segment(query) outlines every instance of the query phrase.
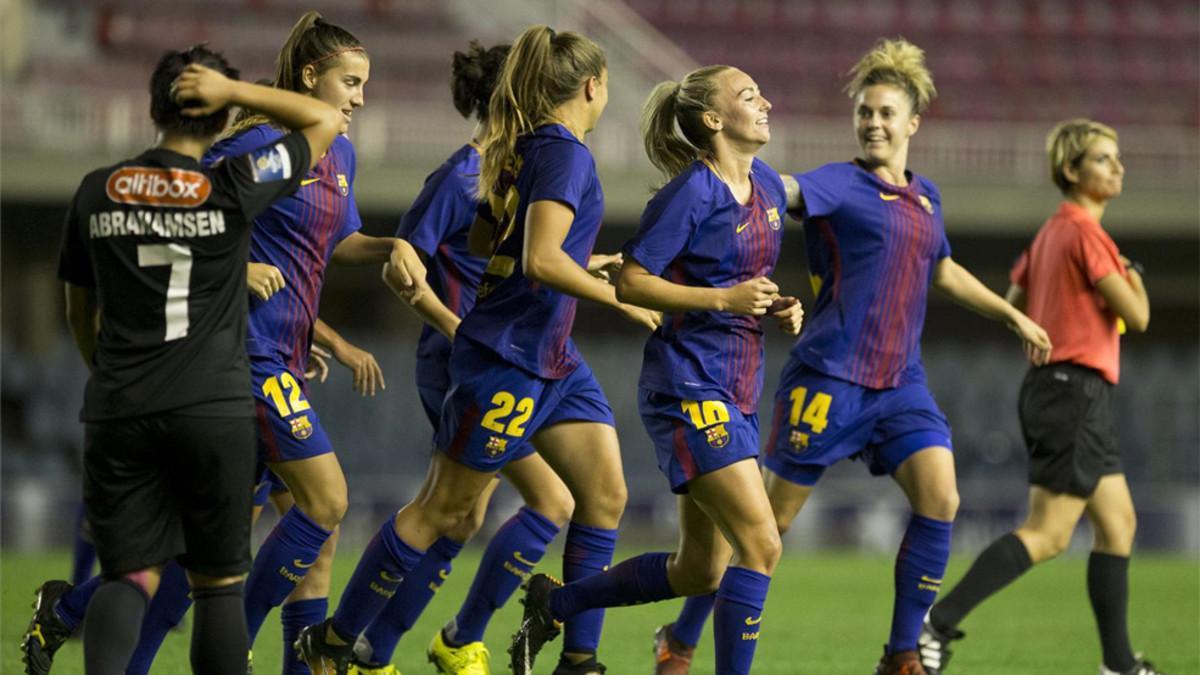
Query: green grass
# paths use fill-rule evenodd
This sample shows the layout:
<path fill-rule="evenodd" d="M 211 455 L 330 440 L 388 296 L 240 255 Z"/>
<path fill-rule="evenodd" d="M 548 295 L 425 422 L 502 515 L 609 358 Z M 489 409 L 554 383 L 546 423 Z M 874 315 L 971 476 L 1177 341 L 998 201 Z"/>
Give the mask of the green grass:
<path fill-rule="evenodd" d="M 754 674 L 810 673 L 860 675 L 870 672 L 886 639 L 891 608 L 891 562 L 890 558 L 837 554 L 786 557 L 779 567 L 768 604 Z M 962 626 L 970 635 L 958 648 L 951 673 L 967 675 L 1012 674 L 1095 674 L 1099 663 L 1099 648 L 1085 590 L 1085 559 L 1065 559 L 1044 564 L 980 607 Z M 1131 566 L 1130 624 L 1135 647 L 1151 656 L 1159 667 L 1173 675 L 1200 674 L 1200 568 L 1194 559 L 1141 556 Z M 1 673 L 21 673 L 17 644 L 29 617 L 33 588 L 43 579 L 64 574 L 70 565 L 65 555 L 21 555 L 5 553 L 0 559 Z M 614 675 L 651 672 L 650 637 L 655 626 L 672 619 L 681 603 L 675 601 L 656 605 L 610 610 L 600 656 Z M 407 674 L 432 672 L 423 652 L 430 635 L 457 609 L 479 555 L 470 550 L 459 560 L 458 569 L 396 653 L 396 664 Z M 519 604 L 512 602 L 497 615 L 487 635 L 495 673 L 507 672 L 504 650 L 518 617 Z M 279 672 L 280 638 L 277 613 L 268 618 L 255 649 L 256 672 L 269 675 Z M 165 674 L 187 673 L 188 636 L 183 633 L 168 636 L 153 672 Z M 55 675 L 81 674 L 81 645 L 73 640 L 57 654 Z M 711 675 L 712 641 L 704 638 L 693 674 Z M 334 589 L 341 589 L 352 570 L 353 555 L 346 551 L 335 568 Z M 970 560 L 955 559 L 946 577 L 951 584 L 960 578 Z M 553 644 L 540 664 L 539 672 L 550 673 L 558 651 Z"/>

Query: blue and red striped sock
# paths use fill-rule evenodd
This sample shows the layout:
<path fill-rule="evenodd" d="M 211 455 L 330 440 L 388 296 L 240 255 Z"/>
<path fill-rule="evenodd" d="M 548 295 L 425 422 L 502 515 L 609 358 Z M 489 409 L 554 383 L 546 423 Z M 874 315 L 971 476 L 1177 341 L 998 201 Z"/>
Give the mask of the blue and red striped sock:
<path fill-rule="evenodd" d="M 671 635 L 680 642 L 694 648 L 698 643 L 702 632 L 716 601 L 716 593 L 710 593 L 705 595 L 687 597 L 679 615 L 671 627 Z"/>
<path fill-rule="evenodd" d="M 924 618 L 935 600 L 943 579 L 949 556 L 953 523 L 937 520 L 914 514 L 911 519 L 896 559 L 894 574 L 895 586 L 895 597 L 891 631 L 888 644 L 888 654 L 915 650 Z"/>
<path fill-rule="evenodd" d="M 568 584 L 605 572 L 612 563 L 618 536 L 618 530 L 587 526 L 572 522 L 568 529 L 563 556 L 563 566 L 564 582 Z M 592 654 L 597 650 L 603 626 L 604 609 L 594 609 L 574 616 L 565 624 L 563 652 Z"/>
<path fill-rule="evenodd" d="M 446 635 L 449 640 L 459 645 L 482 640 L 487 626 L 495 611 L 509 599 L 543 556 L 547 547 L 561 529 L 554 522 L 526 506 L 522 508 L 500 528 L 489 543 L 467 596 Z"/>
<path fill-rule="evenodd" d="M 762 613 L 771 580 L 769 576 L 741 567 L 730 566 L 726 570 L 717 592 L 714 613 L 714 632 L 717 672 L 723 675 L 738 675 L 750 672 L 761 629 Z"/>
<path fill-rule="evenodd" d="M 245 583 L 244 596 L 249 641 L 252 646 L 257 634 L 270 611 L 281 604 L 300 582 L 315 562 L 322 547 L 332 534 L 312 520 L 297 507 L 293 506 L 283 516 L 273 529 L 256 554 L 251 571 Z"/>
<path fill-rule="evenodd" d="M 163 571 L 157 592 L 150 601 L 143 619 L 138 643 L 126 670 L 126 675 L 145 675 L 149 673 L 154 660 L 168 632 L 180 623 L 192 604 L 190 595 L 191 588 L 184 570 L 177 562 L 172 561 L 166 565 Z"/>
<path fill-rule="evenodd" d="M 332 621 L 332 628 L 344 639 L 352 643 L 374 619 L 392 597 L 405 576 L 415 567 L 426 552 L 415 548 L 403 541 L 395 531 L 394 518 L 389 517 L 365 549 L 353 574 L 342 595 Z"/>
<path fill-rule="evenodd" d="M 304 662 L 296 658 L 296 653 L 293 646 L 300 632 L 304 627 L 322 622 L 326 617 L 328 609 L 328 598 L 311 598 L 282 605 L 280 615 L 283 640 L 283 675 L 311 675 L 311 670 Z"/>
<path fill-rule="evenodd" d="M 586 577 L 568 584 L 552 592 L 550 599 L 550 611 L 556 617 L 569 623 L 573 618 L 599 608 L 645 604 L 678 597 L 669 584 L 667 568 L 671 553 L 660 552 L 643 554 L 623 561 L 604 572 Z"/>
<path fill-rule="evenodd" d="M 461 551 L 464 545 L 443 536 L 432 544 L 420 561 L 399 585 L 395 594 L 363 634 L 372 650 L 369 662 L 382 665 L 390 663 L 396 646 L 401 638 L 414 624 L 452 570 L 451 562 Z"/>

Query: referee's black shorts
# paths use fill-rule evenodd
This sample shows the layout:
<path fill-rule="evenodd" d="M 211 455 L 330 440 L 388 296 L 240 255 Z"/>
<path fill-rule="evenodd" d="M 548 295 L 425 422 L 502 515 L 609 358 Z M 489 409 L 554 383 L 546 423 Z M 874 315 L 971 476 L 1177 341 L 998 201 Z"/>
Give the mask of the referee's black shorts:
<path fill-rule="evenodd" d="M 191 417 L 170 413 L 86 424 L 84 463 L 84 501 L 103 575 L 113 577 L 162 564 L 175 557 L 186 570 L 213 577 L 236 576 L 250 570 L 249 542 L 251 506 L 256 460 L 255 434 L 252 418 Z"/>
<path fill-rule="evenodd" d="M 1029 482 L 1057 493 L 1064 493 L 1086 498 L 1091 496 L 1102 476 L 1123 473 L 1116 445 L 1112 414 L 1112 385 L 1093 369 L 1071 363 L 1064 362 L 1029 369 L 1020 390 L 1019 413 L 1024 438 L 1030 455 Z"/>

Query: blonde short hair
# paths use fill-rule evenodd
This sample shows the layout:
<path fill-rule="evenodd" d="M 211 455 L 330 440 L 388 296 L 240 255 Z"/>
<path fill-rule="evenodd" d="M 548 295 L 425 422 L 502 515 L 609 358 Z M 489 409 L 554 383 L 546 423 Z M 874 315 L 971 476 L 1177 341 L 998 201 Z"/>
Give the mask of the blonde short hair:
<path fill-rule="evenodd" d="M 1046 141 L 1046 150 L 1050 172 L 1050 177 L 1064 195 L 1069 193 L 1073 186 L 1066 176 L 1063 168 L 1069 165 L 1077 166 L 1086 154 L 1088 149 L 1097 138 L 1104 137 L 1111 139 L 1114 143 L 1118 142 L 1117 132 L 1107 125 L 1085 118 L 1076 118 L 1059 123 L 1048 135 Z"/>
<path fill-rule="evenodd" d="M 845 92 L 854 100 L 866 87 L 878 84 L 897 86 L 907 94 L 911 102 L 913 114 L 922 114 L 927 110 L 931 102 L 937 95 L 932 76 L 925 63 L 923 50 L 902 38 L 892 39 L 882 39 L 852 67 L 849 73 L 851 80 L 845 87 Z"/>

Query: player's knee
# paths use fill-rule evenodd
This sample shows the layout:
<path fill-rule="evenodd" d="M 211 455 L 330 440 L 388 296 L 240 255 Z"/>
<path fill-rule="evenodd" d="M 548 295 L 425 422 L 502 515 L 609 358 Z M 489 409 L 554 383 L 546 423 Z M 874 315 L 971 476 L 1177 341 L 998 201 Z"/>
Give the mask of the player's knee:
<path fill-rule="evenodd" d="M 1101 552 L 1117 555 L 1130 555 L 1137 528 L 1136 514 L 1131 510 L 1125 513 L 1111 515 L 1098 524 L 1094 522 L 1095 549 Z"/>
<path fill-rule="evenodd" d="M 929 513 L 925 514 L 929 517 L 946 522 L 951 522 L 955 519 L 960 503 L 960 497 L 956 487 L 951 486 L 947 489 L 943 489 L 938 491 L 933 495 L 928 504 Z"/>
<path fill-rule="evenodd" d="M 1053 530 L 1018 530 L 1018 535 L 1026 547 L 1032 562 L 1037 563 L 1057 557 L 1067 550 L 1070 544 L 1072 529 L 1057 529 Z"/>
<path fill-rule="evenodd" d="M 527 501 L 527 506 L 534 511 L 550 520 L 560 527 L 569 522 L 575 510 L 575 500 L 565 485 L 559 484 L 556 488 L 544 491 L 530 497 Z"/>
<path fill-rule="evenodd" d="M 605 485 L 591 487 L 587 494 L 575 495 L 574 519 L 597 526 L 614 529 L 618 526 L 627 502 L 627 490 L 623 480 L 619 480 Z"/>
<path fill-rule="evenodd" d="M 467 543 L 482 527 L 486 517 L 486 509 L 475 508 L 464 517 L 445 536 L 452 540 L 461 544 Z"/>
<path fill-rule="evenodd" d="M 755 570 L 768 575 L 772 574 L 782 554 L 782 540 L 776 527 L 769 528 L 763 527 L 756 530 L 739 543 L 739 552 L 740 566 Z"/>
<path fill-rule="evenodd" d="M 684 564 L 676 565 L 675 573 L 670 579 L 673 590 L 683 596 L 703 595 L 715 592 L 718 588 L 726 569 L 726 564 L 710 561 L 709 565 L 701 564 Z"/>
<path fill-rule="evenodd" d="M 348 497 L 343 493 L 339 495 L 329 495 L 304 507 L 300 509 L 312 520 L 323 528 L 333 530 L 340 524 L 348 509 Z"/>

